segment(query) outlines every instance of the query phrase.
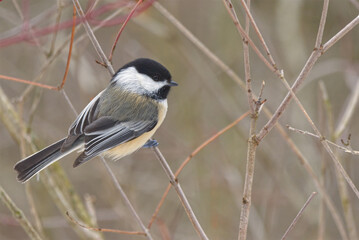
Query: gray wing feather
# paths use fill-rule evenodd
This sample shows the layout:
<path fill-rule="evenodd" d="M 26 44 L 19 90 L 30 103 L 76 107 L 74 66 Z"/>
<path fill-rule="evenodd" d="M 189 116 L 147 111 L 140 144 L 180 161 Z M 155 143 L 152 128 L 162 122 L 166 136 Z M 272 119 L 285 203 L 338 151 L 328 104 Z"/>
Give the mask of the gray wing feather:
<path fill-rule="evenodd" d="M 86 106 L 73 123 L 70 127 L 68 133 L 68 135 L 63 144 L 61 148 L 62 153 L 63 152 L 70 148 L 75 141 L 82 136 L 84 131 L 85 127 L 93 121 L 95 117 L 97 109 L 97 106 L 100 99 L 100 95 L 104 92 L 102 91 Z"/>
<path fill-rule="evenodd" d="M 157 120 L 130 121 L 126 122 L 119 122 L 109 117 L 103 117 L 95 121 L 86 127 L 84 132 L 85 138 L 85 149 L 83 153 L 75 160 L 74 166 L 78 166 L 79 164 L 83 163 L 105 151 L 114 147 L 118 145 L 132 140 L 136 138 L 144 133 L 149 131 L 153 129 L 157 123 Z M 112 126 L 104 129 L 104 125 L 109 126 L 112 120 Z"/>
<path fill-rule="evenodd" d="M 94 116 L 96 111 L 97 105 L 100 99 L 100 97 L 103 92 L 102 90 L 86 107 L 85 107 L 71 126 L 69 130 L 69 136 L 70 134 L 74 135 L 78 135 L 83 133 L 85 128 L 88 124 L 92 122 Z"/>

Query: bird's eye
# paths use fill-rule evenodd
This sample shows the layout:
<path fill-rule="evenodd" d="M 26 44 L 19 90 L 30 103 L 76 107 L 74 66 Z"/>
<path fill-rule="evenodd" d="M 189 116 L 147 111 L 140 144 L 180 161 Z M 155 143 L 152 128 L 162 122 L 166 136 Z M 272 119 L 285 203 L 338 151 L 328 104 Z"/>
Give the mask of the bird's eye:
<path fill-rule="evenodd" d="M 159 81 L 160 80 L 160 76 L 157 74 L 156 73 L 153 77 L 154 82 L 155 81 Z"/>

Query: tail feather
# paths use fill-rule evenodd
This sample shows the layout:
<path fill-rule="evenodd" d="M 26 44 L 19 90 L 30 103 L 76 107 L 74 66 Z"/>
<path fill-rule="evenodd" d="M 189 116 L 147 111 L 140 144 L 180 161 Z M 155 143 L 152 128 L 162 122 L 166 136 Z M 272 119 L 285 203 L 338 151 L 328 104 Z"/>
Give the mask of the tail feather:
<path fill-rule="evenodd" d="M 61 151 L 61 147 L 66 139 L 64 138 L 57 142 L 38 152 L 22 160 L 15 165 L 14 168 L 17 171 L 18 175 L 17 177 L 18 181 L 23 182 L 23 183 L 27 181 L 42 170 L 51 164 L 65 156 L 70 153 L 81 147 L 82 141 L 77 141 L 70 147 L 64 151 Z"/>

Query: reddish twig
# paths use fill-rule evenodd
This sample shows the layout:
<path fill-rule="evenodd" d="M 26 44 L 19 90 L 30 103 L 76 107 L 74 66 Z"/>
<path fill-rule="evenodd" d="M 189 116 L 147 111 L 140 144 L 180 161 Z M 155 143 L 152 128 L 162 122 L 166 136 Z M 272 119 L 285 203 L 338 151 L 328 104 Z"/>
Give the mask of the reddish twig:
<path fill-rule="evenodd" d="M 73 22 L 71 36 L 69 51 L 68 56 L 67 63 L 63 79 L 60 85 L 56 87 L 54 86 L 49 85 L 35 82 L 14 77 L 4 76 L 6 75 L 0 75 L 0 79 L 3 79 L 18 82 L 24 83 L 29 85 L 33 85 L 39 87 L 47 89 L 52 90 L 58 91 L 62 89 L 66 82 L 67 77 L 70 64 L 71 55 L 72 53 L 72 49 L 74 38 L 76 22 L 76 9 L 74 6 L 73 11 Z"/>
<path fill-rule="evenodd" d="M 233 127 L 250 114 L 250 111 L 248 111 L 242 115 L 237 119 L 233 122 L 218 132 L 213 135 L 198 147 L 185 159 L 176 172 L 175 175 L 176 179 L 178 177 L 180 173 L 183 169 L 193 157 L 197 155 L 201 150 L 216 139 L 221 135 Z M 157 216 L 159 211 L 163 204 L 165 199 L 166 198 L 171 187 L 171 184 L 168 184 L 167 188 L 162 196 L 160 201 L 157 206 L 153 215 L 152 216 L 150 221 L 148 225 L 148 229 L 151 228 L 151 227 Z"/>
<path fill-rule="evenodd" d="M 57 90 L 61 90 L 65 84 L 67 77 L 70 64 L 71 57 L 72 53 L 72 50 L 74 38 L 76 23 L 76 9 L 74 5 L 73 8 L 73 23 L 72 27 L 71 38 L 70 42 L 69 51 L 68 55 L 66 68 L 65 71 L 62 82 L 58 87 Z"/>
<path fill-rule="evenodd" d="M 147 235 L 143 232 L 133 231 L 128 231 L 113 229 L 101 228 L 97 228 L 86 226 L 80 223 L 70 216 L 69 212 L 66 212 L 66 214 L 70 221 L 77 225 L 78 225 L 83 228 L 95 231 L 102 232 L 109 232 L 121 234 L 134 235 L 141 235 L 145 236 Z"/>
<path fill-rule="evenodd" d="M 0 40 L 0 47 L 3 47 L 15 44 L 21 42 L 25 41 L 29 41 L 37 37 L 45 36 L 54 32 L 68 28 L 72 26 L 72 20 L 68 20 L 70 21 L 65 21 L 59 24 L 55 24 L 50 26 L 35 28 L 33 28 L 31 32 L 27 31 L 22 31 L 17 34 Z M 101 20 L 98 20 L 98 17 L 105 13 L 109 12 L 110 10 L 117 9 L 126 5 L 126 3 L 121 2 L 119 3 L 109 3 L 99 8 L 87 13 L 85 17 L 77 19 L 76 25 L 86 21 L 94 25 L 107 26 L 114 26 L 124 22 L 126 18 L 123 16 L 105 21 Z M 156 0 L 148 0 L 143 3 L 136 13 L 141 13 L 148 9 Z"/>
<path fill-rule="evenodd" d="M 138 0 L 138 1 L 132 9 L 124 22 L 121 27 L 113 44 L 110 54 L 108 58 L 109 61 L 112 62 L 112 59 L 114 51 L 116 47 L 118 41 L 125 27 L 135 12 L 137 7 L 144 1 L 142 0 Z"/>
<path fill-rule="evenodd" d="M 41 87 L 47 89 L 53 90 L 57 90 L 57 87 L 52 86 L 45 84 L 43 84 L 35 82 L 30 81 L 17 78 L 13 77 L 6 76 L 4 75 L 0 75 L 0 79 L 2 79 L 18 82 L 25 83 L 27 84 L 36 86 Z"/>

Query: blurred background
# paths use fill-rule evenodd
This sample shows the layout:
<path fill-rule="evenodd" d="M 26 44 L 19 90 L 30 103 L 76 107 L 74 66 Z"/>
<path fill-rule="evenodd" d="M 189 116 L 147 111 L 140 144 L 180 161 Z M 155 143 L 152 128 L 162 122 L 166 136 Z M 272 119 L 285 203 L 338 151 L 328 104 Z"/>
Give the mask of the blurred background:
<path fill-rule="evenodd" d="M 154 136 L 174 172 L 195 148 L 248 110 L 247 98 L 244 90 L 175 26 L 163 11 L 165 9 L 172 15 L 243 80 L 244 74 L 242 40 L 222 2 L 217 0 L 177 1 L 160 0 L 153 6 L 153 1 L 145 1 L 127 25 L 120 38 L 113 57 L 113 65 L 115 69 L 138 57 L 147 57 L 157 60 L 168 68 L 179 87 L 173 88 L 169 98 L 169 111 L 164 123 Z M 0 172 L 0 184 L 45 239 L 89 239 L 63 215 L 68 208 L 62 206 L 46 175 L 54 174 L 55 182 L 71 204 L 75 198 L 83 204 L 85 213 L 93 208 L 99 227 L 141 231 L 122 199 L 98 157 L 75 169 L 71 168 L 76 154 L 69 155 L 46 173 L 40 173 L 41 182 L 33 179 L 25 185 L 18 183 L 13 167 L 16 162 L 33 152 L 29 142 L 38 150 L 63 137 L 76 116 L 62 93 L 1 79 L 0 146 L 1 165 Z M 67 0 L 50 1 L 0 0 L 0 74 L 56 86 L 61 83 L 66 66 L 73 11 L 72 2 Z M 245 171 L 249 121 L 248 117 L 205 148 L 191 160 L 179 176 L 179 180 L 197 217 L 210 239 L 237 239 Z M 248 239 L 277 239 L 282 236 L 310 194 L 317 189 L 313 180 L 275 127 L 260 144 L 257 151 Z M 305 81 L 298 95 L 308 113 L 327 138 L 339 143 L 351 134 L 351 148 L 359 150 L 359 112 L 356 102 L 350 119 L 338 136 L 334 134 L 350 101 L 358 94 L 359 68 L 359 30 L 357 26 L 320 58 Z M 251 10 L 279 69 L 283 69 L 287 80 L 293 83 L 313 50 L 324 1 L 299 0 L 295 1 L 274 0 L 270 1 L 252 1 Z M 144 223 L 148 223 L 169 181 L 151 149 L 142 149 L 116 162 L 108 161 L 115 174 Z M 359 201 L 350 189 L 338 177 L 332 161 L 315 138 L 284 129 L 307 159 L 332 199 L 347 233 L 353 240 L 357 236 Z M 99 58 L 82 25 L 77 25 L 69 73 L 64 91 L 78 113 L 91 99 L 107 85 L 111 77 L 106 68 L 96 63 Z M 104 52 L 108 55 L 121 24 L 134 5 L 135 1 L 101 1 L 80 1 L 85 12 L 90 12 L 89 21 Z M 155 239 L 199 239 L 186 215 L 175 192 L 171 190 L 150 231 Z M 319 194 L 310 203 L 299 222 L 289 235 L 289 239 L 341 239 L 338 229 Z M 266 82 L 263 98 L 267 99 L 265 106 L 273 113 L 287 93 L 286 88 L 250 49 L 253 90 L 258 95 L 262 81 Z M 330 2 L 323 42 L 328 40 L 359 14 L 358 0 L 334 0 Z M 4 204 L 0 204 L 0 239 L 27 239 L 28 235 L 15 220 Z M 313 131 L 296 104 L 291 104 L 279 122 L 301 130 Z M 341 152 L 333 148 L 355 184 L 359 186 L 359 164 L 357 156 Z M 145 239 L 145 237 L 103 233 L 103 239 Z M 245 14 L 239 1 L 232 1 L 243 26 Z M 259 117 L 257 127 L 258 131 L 268 120 L 262 112 Z M 5 101 L 15 111 L 10 114 L 4 108 Z M 259 42 L 252 30 L 250 35 L 259 48 Z M 11 123 L 19 128 L 10 130 Z M 328 99 L 323 100 L 324 91 Z"/>

